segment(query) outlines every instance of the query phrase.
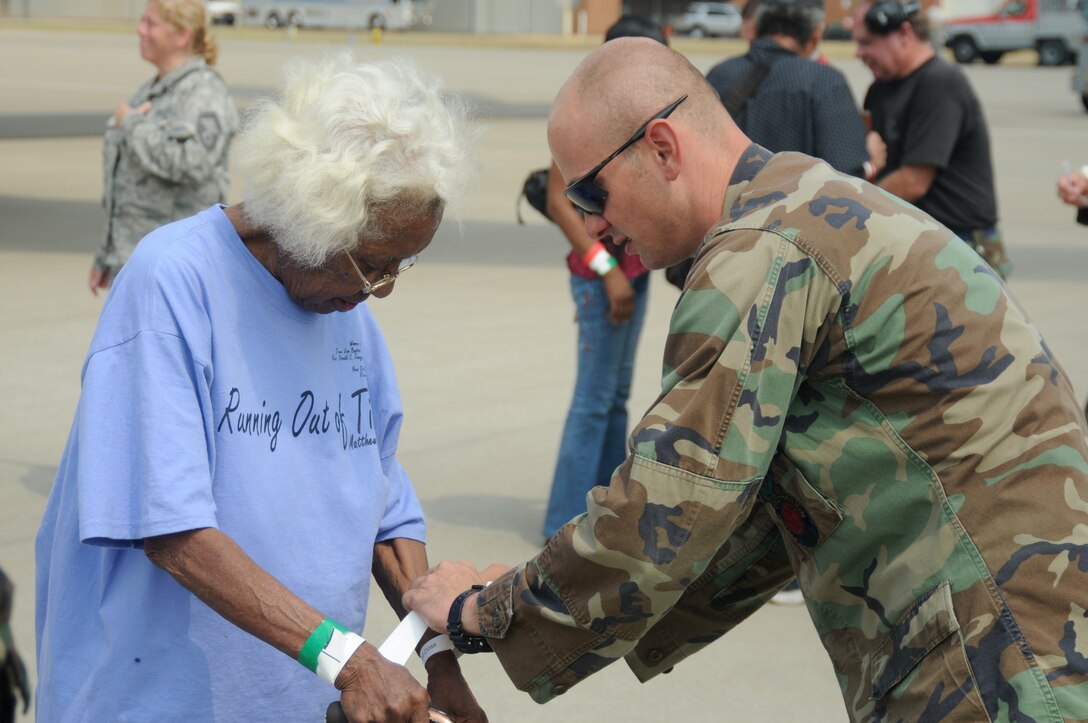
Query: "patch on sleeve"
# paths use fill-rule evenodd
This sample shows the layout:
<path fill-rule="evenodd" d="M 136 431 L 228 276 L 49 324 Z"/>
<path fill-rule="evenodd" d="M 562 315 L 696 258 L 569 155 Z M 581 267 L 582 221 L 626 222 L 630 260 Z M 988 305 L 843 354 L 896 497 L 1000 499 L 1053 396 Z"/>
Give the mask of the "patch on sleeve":
<path fill-rule="evenodd" d="M 217 144 L 222 131 L 218 117 L 213 112 L 205 112 L 199 116 L 197 123 L 197 135 L 203 146 L 209 151 L 213 149 Z"/>

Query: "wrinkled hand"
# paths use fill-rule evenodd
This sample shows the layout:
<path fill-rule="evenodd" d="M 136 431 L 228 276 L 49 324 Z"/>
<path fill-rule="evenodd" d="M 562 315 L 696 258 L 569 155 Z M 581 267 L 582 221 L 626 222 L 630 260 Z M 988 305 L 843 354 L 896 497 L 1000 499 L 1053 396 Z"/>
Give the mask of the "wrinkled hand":
<path fill-rule="evenodd" d="M 412 582 L 409 589 L 402 597 L 402 603 L 407 609 L 416 611 L 427 623 L 430 628 L 444 635 L 447 631 L 447 618 L 450 607 L 457 596 L 474 585 L 484 584 L 497 578 L 512 568 L 508 566 L 496 563 L 481 571 L 477 571 L 473 564 L 466 562 L 443 561 Z M 474 626 L 466 626 L 466 630 L 475 634 Z"/>
<path fill-rule="evenodd" d="M 878 173 L 886 166 L 887 160 L 887 148 L 886 144 L 880 135 L 875 131 L 869 131 L 866 135 L 866 147 L 869 157 L 870 162 L 873 166 L 876 173 Z"/>
<path fill-rule="evenodd" d="M 609 301 L 609 319 L 614 325 L 627 321 L 633 314 L 635 307 L 635 293 L 630 282 L 617 265 L 602 277 L 605 291 Z"/>
<path fill-rule="evenodd" d="M 429 660 L 427 665 L 428 679 L 427 689 L 431 697 L 431 706 L 444 712 L 456 723 L 486 723 L 488 719 L 485 713 L 479 705 L 462 674 L 456 658 L 452 652 L 435 653 Z"/>
<path fill-rule="evenodd" d="M 350 722 L 389 721 L 419 723 L 428 723 L 429 694 L 412 676 L 406 668 L 386 660 L 372 645 L 365 643 L 354 653 L 338 676 L 336 686 L 341 692 L 340 702 L 345 715 Z"/>
<path fill-rule="evenodd" d="M 111 274 L 109 270 L 98 269 L 97 265 L 92 265 L 88 278 L 88 286 L 92 294 L 97 296 L 99 289 L 105 290 L 109 288 L 111 281 Z"/>
<path fill-rule="evenodd" d="M 1079 208 L 1088 206 L 1088 177 L 1080 172 L 1063 174 L 1058 180 L 1057 189 L 1059 198 L 1065 203 Z"/>

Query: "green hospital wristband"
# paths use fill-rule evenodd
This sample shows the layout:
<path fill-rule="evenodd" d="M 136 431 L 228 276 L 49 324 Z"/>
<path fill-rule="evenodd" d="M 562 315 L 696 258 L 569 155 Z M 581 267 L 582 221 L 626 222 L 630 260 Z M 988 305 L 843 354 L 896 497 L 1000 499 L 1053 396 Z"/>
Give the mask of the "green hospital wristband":
<path fill-rule="evenodd" d="M 347 628 L 329 618 L 325 618 L 304 643 L 296 659 L 306 668 L 316 673 L 318 665 L 318 658 L 321 652 L 326 646 L 331 638 L 335 629 L 345 633 L 348 632 Z"/>

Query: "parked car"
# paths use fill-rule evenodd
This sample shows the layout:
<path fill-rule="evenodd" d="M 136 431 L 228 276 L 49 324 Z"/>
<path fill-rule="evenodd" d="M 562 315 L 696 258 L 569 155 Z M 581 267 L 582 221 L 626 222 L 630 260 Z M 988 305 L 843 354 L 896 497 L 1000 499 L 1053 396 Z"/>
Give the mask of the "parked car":
<path fill-rule="evenodd" d="M 208 0 L 206 4 L 209 19 L 214 24 L 234 25 L 241 17 L 241 3 L 228 0 Z"/>
<path fill-rule="evenodd" d="M 951 49 L 956 60 L 961 63 L 970 63 L 979 58 L 988 64 L 997 63 L 1005 52 L 1026 49 L 1036 49 L 1040 65 L 1051 66 L 1060 65 L 1075 59 L 1088 26 L 1075 0 L 1006 0 L 995 13 L 983 16 L 948 19 L 943 24 L 945 45 Z"/>
<path fill-rule="evenodd" d="M 837 21 L 826 24 L 822 35 L 822 39 L 827 40 L 843 40 L 847 41 L 852 40 L 852 29 L 853 19 L 848 17 L 841 21 Z"/>
<path fill-rule="evenodd" d="M 684 13 L 678 16 L 672 23 L 673 30 L 678 33 L 686 34 L 692 37 L 718 36 L 727 37 L 734 37 L 739 35 L 741 24 L 741 15 L 739 10 L 729 2 L 691 2 Z"/>

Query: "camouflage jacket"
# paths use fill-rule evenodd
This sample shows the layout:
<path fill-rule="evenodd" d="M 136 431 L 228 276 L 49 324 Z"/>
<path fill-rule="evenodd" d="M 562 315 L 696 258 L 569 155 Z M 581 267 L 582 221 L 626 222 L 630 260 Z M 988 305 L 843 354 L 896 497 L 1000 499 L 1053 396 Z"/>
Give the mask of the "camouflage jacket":
<path fill-rule="evenodd" d="M 775 155 L 753 145 L 738 165 L 725 199 L 723 219 L 707 235 L 673 315 L 665 351 L 662 394 L 631 434 L 632 455 L 617 469 L 609 487 L 591 491 L 587 513 L 563 528 L 541 553 L 480 592 L 479 621 L 513 682 L 542 703 L 621 656 L 643 681 L 673 666 L 743 621 L 796 573 L 812 619 L 835 667 L 850 718 L 857 720 L 1088 719 L 1088 432 L 1067 377 L 1004 285 L 971 249 L 926 215 L 889 194 L 798 153 Z"/>
<path fill-rule="evenodd" d="M 229 186 L 227 167 L 230 142 L 239 125 L 238 113 L 220 76 L 197 55 L 159 80 L 147 81 L 127 102 L 134 108 L 149 100 L 152 108 L 146 115 L 130 112 L 118 126 L 112 118 L 107 125 L 103 151 L 104 193 L 103 202 L 106 213 L 105 241 L 94 259 L 99 269 L 117 271 L 143 236 L 164 224 L 193 214 L 217 202 L 225 201 Z"/>

